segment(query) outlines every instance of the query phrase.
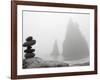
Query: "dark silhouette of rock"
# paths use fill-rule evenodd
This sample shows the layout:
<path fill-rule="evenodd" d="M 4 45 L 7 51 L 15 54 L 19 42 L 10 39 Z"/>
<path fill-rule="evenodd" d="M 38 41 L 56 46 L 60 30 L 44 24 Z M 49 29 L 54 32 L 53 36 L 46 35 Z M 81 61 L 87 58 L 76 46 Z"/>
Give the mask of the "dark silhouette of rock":
<path fill-rule="evenodd" d="M 26 41 L 31 41 L 33 39 L 32 36 L 28 36 L 30 37 L 26 38 Z"/>
<path fill-rule="evenodd" d="M 35 53 L 32 53 L 36 50 L 34 48 L 33 50 L 31 46 L 36 44 L 36 40 L 31 40 L 33 39 L 30 35 L 27 39 L 26 37 L 26 41 L 23 45 L 23 47 L 27 47 L 27 49 L 23 51 L 26 53 L 25 56 L 26 59 L 30 58 L 34 58 L 35 57 Z"/>
<path fill-rule="evenodd" d="M 56 59 L 59 55 L 60 54 L 58 49 L 57 40 L 55 40 L 52 52 L 51 51 L 51 56 Z"/>
<path fill-rule="evenodd" d="M 36 40 L 32 40 L 27 42 L 26 42 L 22 45 L 25 47 L 30 46 L 36 44 Z"/>
<path fill-rule="evenodd" d="M 79 26 L 76 22 L 75 24 L 71 19 L 68 24 L 68 27 L 66 33 L 67 31 L 64 42 L 63 43 L 63 51 L 62 55 L 65 61 L 66 60 L 78 60 L 84 58 L 89 57 L 89 51 L 87 42 L 81 32 L 79 28 Z"/>
<path fill-rule="evenodd" d="M 23 51 L 26 53 L 31 53 L 35 51 L 35 49 L 27 49 Z"/>
<path fill-rule="evenodd" d="M 31 46 L 27 46 L 27 49 L 31 49 L 32 47 Z"/>
<path fill-rule="evenodd" d="M 27 63 L 25 59 L 23 59 L 23 68 L 27 68 Z"/>

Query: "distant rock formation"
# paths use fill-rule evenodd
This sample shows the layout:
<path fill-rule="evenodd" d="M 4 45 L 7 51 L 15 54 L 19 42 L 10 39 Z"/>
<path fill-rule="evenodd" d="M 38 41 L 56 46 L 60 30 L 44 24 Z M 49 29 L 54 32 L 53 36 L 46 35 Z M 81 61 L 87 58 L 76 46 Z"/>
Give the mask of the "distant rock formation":
<path fill-rule="evenodd" d="M 58 49 L 57 40 L 55 40 L 54 44 L 53 49 L 50 55 L 52 58 L 57 59 L 58 58 L 60 54 Z"/>
<path fill-rule="evenodd" d="M 79 28 L 79 26 L 76 22 L 75 24 L 71 19 L 68 24 L 68 27 L 66 33 L 65 39 L 63 43 L 63 51 L 62 55 L 65 61 L 66 60 L 71 60 L 69 61 L 73 60 L 77 60 L 82 59 L 88 57 L 89 57 L 89 50 L 87 42 L 81 32 Z"/>

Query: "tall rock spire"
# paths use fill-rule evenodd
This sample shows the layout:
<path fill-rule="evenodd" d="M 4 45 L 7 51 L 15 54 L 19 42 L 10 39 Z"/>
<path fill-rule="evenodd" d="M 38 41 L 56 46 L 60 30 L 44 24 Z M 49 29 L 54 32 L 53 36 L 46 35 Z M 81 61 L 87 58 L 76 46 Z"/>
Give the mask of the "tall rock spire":
<path fill-rule="evenodd" d="M 68 27 L 66 33 L 65 39 L 63 43 L 63 51 L 62 55 L 65 61 L 66 60 L 77 60 L 85 58 L 89 56 L 89 51 L 87 42 L 81 32 L 79 28 L 79 26 L 76 22 L 75 24 L 72 20 L 69 20 Z"/>
<path fill-rule="evenodd" d="M 51 57 L 52 57 L 56 59 L 57 59 L 57 58 L 59 55 L 60 54 L 58 49 L 57 40 L 55 40 L 53 48 L 51 55 Z"/>

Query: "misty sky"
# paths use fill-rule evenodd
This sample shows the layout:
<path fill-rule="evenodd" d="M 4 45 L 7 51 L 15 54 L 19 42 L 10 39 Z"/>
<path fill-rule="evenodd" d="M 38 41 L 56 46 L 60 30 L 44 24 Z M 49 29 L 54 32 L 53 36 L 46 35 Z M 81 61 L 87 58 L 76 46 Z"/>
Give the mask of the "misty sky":
<path fill-rule="evenodd" d="M 62 45 L 64 41 L 68 25 L 68 22 L 71 18 L 71 20 L 79 25 L 79 28 L 81 31 L 89 46 L 89 25 L 90 27 L 89 20 L 90 22 L 89 18 L 89 14 L 77 14 L 73 13 L 75 14 L 69 13 L 60 13 L 44 12 L 33 12 L 23 11 L 23 42 L 25 42 L 25 39 L 29 36 L 33 36 L 33 38 L 37 41 L 36 45 L 35 45 L 32 47 L 36 49 L 35 54 L 36 52 L 36 56 L 42 57 L 46 57 L 46 55 L 50 54 L 52 51 L 55 40 L 57 40 L 59 52 L 62 53 Z"/>

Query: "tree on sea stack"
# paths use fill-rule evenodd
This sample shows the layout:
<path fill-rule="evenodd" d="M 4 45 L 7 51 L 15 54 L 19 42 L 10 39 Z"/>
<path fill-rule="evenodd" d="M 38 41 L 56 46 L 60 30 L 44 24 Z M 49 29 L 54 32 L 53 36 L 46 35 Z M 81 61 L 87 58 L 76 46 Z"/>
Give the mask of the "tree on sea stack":
<path fill-rule="evenodd" d="M 32 52 L 35 52 L 35 49 L 32 49 L 32 45 L 35 45 L 36 44 L 36 40 L 35 39 L 34 41 L 32 36 L 30 36 L 26 38 L 26 41 L 23 45 L 23 47 L 27 47 L 28 48 L 23 51 L 26 53 L 25 56 L 26 59 L 30 58 L 34 58 L 35 57 L 35 53 Z"/>

